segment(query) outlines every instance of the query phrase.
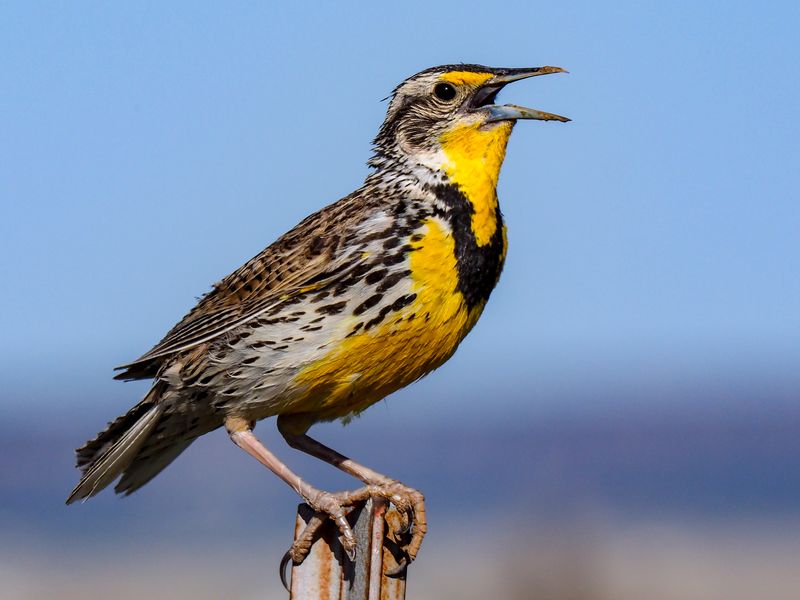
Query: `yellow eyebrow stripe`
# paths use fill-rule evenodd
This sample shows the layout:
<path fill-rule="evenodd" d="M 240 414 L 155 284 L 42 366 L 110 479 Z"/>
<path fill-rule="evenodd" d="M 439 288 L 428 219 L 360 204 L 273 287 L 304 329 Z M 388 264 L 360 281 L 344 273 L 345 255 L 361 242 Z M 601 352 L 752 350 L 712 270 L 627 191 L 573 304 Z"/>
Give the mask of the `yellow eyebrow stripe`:
<path fill-rule="evenodd" d="M 479 73 L 467 71 L 453 71 L 442 74 L 441 79 L 455 85 L 473 85 L 475 86 L 483 84 L 493 77 L 493 73 Z"/>

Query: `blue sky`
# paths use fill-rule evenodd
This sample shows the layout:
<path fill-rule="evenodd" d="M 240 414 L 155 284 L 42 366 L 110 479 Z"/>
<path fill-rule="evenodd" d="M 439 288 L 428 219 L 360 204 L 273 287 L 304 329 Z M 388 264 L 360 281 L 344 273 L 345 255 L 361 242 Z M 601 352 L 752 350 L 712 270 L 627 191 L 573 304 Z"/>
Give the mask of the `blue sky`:
<path fill-rule="evenodd" d="M 649 393 L 654 389 L 800 389 L 800 205 L 800 159 L 798 7 L 796 3 L 537 3 L 508 1 L 500 4 L 462 2 L 269 6 L 265 3 L 82 3 L 72 4 L 6 3 L 0 13 L 0 273 L 5 286 L 0 304 L 2 406 L 103 412 L 103 419 L 134 401 L 144 387 L 111 382 L 111 367 L 143 354 L 215 282 L 311 212 L 353 190 L 364 179 L 371 141 L 387 105 L 381 101 L 401 79 L 433 64 L 464 61 L 499 66 L 562 65 L 571 73 L 521 82 L 505 90 L 503 99 L 570 116 L 572 124 L 520 123 L 512 136 L 499 190 L 509 228 L 510 252 L 503 278 L 479 325 L 443 370 L 402 394 L 412 407 L 427 407 L 426 397 L 451 396 L 432 411 L 484 415 L 487 397 L 500 410 L 542 409 L 597 391 L 599 406 L 619 406 L 621 395 L 668 405 L 676 396 Z"/>

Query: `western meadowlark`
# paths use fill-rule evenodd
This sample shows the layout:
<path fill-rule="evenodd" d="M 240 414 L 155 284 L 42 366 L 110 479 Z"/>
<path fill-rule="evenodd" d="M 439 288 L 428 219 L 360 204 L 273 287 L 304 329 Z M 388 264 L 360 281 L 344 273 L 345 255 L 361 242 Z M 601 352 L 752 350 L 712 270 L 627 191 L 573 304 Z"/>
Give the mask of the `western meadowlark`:
<path fill-rule="evenodd" d="M 435 369 L 448 360 L 479 318 L 502 270 L 508 243 L 495 189 L 508 140 L 517 119 L 569 121 L 565 117 L 494 101 L 499 91 L 511 81 L 564 71 L 556 67 L 510 69 L 461 64 L 432 67 L 405 80 L 393 91 L 384 123 L 375 139 L 370 173 L 361 188 L 309 217 L 219 283 L 148 353 L 124 367 L 117 380 L 155 379 L 152 388 L 138 404 L 77 450 L 77 465 L 83 476 L 66 503 L 93 496 L 121 475 L 114 491 L 127 495 L 146 484 L 200 436 L 224 425 L 232 441 L 288 483 L 318 514 L 289 551 L 295 563 L 304 559 L 319 525 L 331 517 L 339 527 L 344 548 L 352 555 L 356 542 L 345 515 L 351 505 L 373 495 L 389 499 L 404 517 L 408 560 L 415 558 L 427 528 L 422 494 L 352 460 L 306 435 L 313 423 L 350 417 Z M 365 486 L 352 492 L 329 493 L 315 488 L 285 466 L 252 434 L 256 421 L 273 416 L 288 445 L 328 462 L 362 481 Z"/>

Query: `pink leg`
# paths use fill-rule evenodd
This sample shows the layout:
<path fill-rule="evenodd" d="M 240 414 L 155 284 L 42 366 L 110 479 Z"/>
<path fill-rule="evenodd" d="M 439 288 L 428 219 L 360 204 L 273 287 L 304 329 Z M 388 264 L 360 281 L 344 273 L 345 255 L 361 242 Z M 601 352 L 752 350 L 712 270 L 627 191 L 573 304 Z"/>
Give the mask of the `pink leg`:
<path fill-rule="evenodd" d="M 227 418 L 224 424 L 232 441 L 238 446 L 264 465 L 289 485 L 316 511 L 327 515 L 334 520 L 343 537 L 342 543 L 348 554 L 353 554 L 356 542 L 351 528 L 345 517 L 344 507 L 367 498 L 370 494 L 366 491 L 349 492 L 334 494 L 320 490 L 310 485 L 292 471 L 264 446 L 252 432 L 252 424 L 241 418 Z M 301 562 L 311 545 L 310 539 L 306 548 L 298 549 L 302 554 L 297 562 Z"/>
<path fill-rule="evenodd" d="M 386 498 L 394 504 L 404 519 L 400 526 L 403 531 L 408 530 L 413 520 L 413 530 L 411 538 L 405 550 L 411 562 L 415 559 L 427 530 L 427 523 L 423 495 L 418 491 L 360 464 L 317 441 L 304 433 L 296 433 L 297 427 L 293 428 L 292 417 L 282 416 L 278 420 L 279 430 L 290 446 L 335 466 L 341 470 L 364 482 L 376 495 Z M 305 532 L 298 541 L 310 544 Z M 309 531 L 312 537 L 315 532 Z"/>

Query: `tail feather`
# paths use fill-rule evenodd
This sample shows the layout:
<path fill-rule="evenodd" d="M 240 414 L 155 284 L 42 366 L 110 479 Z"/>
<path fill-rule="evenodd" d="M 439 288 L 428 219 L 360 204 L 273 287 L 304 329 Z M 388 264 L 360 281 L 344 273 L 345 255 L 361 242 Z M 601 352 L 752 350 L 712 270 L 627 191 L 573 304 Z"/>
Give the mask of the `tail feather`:
<path fill-rule="evenodd" d="M 115 492 L 120 494 L 129 495 L 147 483 L 157 475 L 182 453 L 192 442 L 194 438 L 173 443 L 160 451 L 155 455 L 141 456 L 147 452 L 143 449 L 125 470 L 123 476 L 115 487 Z"/>
<path fill-rule="evenodd" d="M 107 430 L 78 450 L 78 464 L 83 474 L 80 481 L 67 499 L 67 504 L 93 496 L 113 481 L 132 463 L 143 444 L 158 422 L 163 410 L 163 404 L 157 404 L 150 400 L 152 393 L 125 415 L 111 424 Z"/>
<path fill-rule="evenodd" d="M 76 465 L 84 475 L 98 459 L 140 419 L 155 405 L 152 392 L 126 413 L 107 425 L 106 429 L 101 432 L 93 439 L 88 441 L 82 446 L 76 450 Z"/>

